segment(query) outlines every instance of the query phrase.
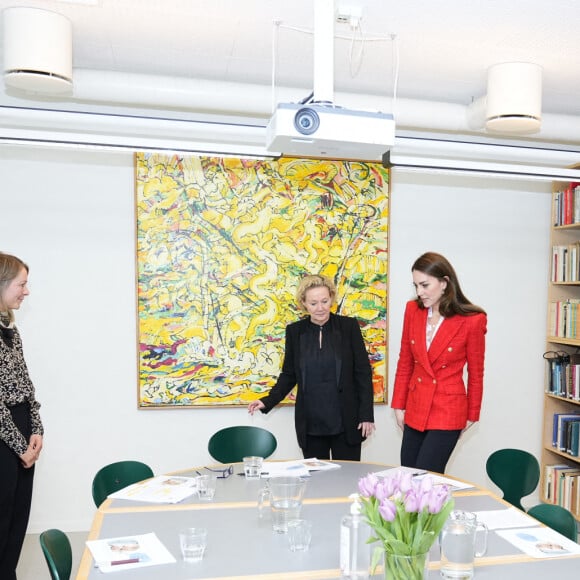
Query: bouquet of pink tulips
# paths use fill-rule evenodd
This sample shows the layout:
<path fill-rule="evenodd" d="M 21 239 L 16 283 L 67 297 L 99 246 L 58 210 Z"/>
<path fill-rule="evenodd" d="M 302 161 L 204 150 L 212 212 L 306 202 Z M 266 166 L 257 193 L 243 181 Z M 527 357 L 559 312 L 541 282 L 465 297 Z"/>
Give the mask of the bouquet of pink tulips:
<path fill-rule="evenodd" d="M 410 472 L 396 471 L 394 475 L 383 478 L 370 474 L 360 479 L 358 485 L 362 506 L 362 512 L 374 533 L 369 542 L 381 542 L 385 555 L 394 554 L 402 556 L 412 556 L 427 553 L 438 536 L 454 505 L 448 485 L 434 485 L 430 474 L 415 478 Z M 373 568 L 377 563 L 382 551 L 375 549 L 373 560 Z"/>

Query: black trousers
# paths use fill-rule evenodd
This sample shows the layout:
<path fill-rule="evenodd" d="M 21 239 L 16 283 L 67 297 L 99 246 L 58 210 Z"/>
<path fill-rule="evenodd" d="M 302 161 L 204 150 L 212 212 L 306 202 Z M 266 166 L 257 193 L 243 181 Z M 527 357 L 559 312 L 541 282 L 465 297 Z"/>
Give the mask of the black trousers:
<path fill-rule="evenodd" d="M 351 445 L 347 442 L 345 433 L 341 433 L 337 435 L 321 436 L 307 435 L 306 444 L 302 449 L 304 458 L 310 458 L 344 460 L 360 461 L 361 451 L 361 444 Z"/>
<path fill-rule="evenodd" d="M 448 461 L 454 449 L 461 434 L 461 430 L 436 430 L 418 431 L 406 425 L 404 427 L 401 451 L 401 465 L 413 468 L 423 469 L 443 474 Z"/>
<path fill-rule="evenodd" d="M 22 466 L 20 458 L 2 441 L 0 441 L 0 580 L 16 580 L 16 570 L 28 524 L 32 495 L 34 471 L 34 467 L 26 469 Z M 10 409 L 15 424 L 28 441 L 30 436 L 30 408 L 27 402 Z"/>

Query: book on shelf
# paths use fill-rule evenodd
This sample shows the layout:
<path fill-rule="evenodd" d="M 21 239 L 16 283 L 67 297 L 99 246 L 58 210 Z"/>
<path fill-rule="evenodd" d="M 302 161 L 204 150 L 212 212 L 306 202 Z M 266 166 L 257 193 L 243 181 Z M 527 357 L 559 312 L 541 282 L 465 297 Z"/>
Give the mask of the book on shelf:
<path fill-rule="evenodd" d="M 567 464 L 550 464 L 544 466 L 544 498 L 543 498 L 546 502 L 553 503 L 555 474 L 558 469 L 568 468 L 570 466 Z"/>
<path fill-rule="evenodd" d="M 576 401 L 580 401 L 580 354 L 576 353 L 570 354 L 558 351 L 549 351 L 543 354 L 547 363 L 546 386 L 546 392 L 558 396 Z"/>
<path fill-rule="evenodd" d="M 545 485 L 544 489 L 546 502 L 566 507 L 563 502 L 567 502 L 571 506 L 571 486 L 577 490 L 580 473 L 580 465 L 573 466 L 566 464 L 559 464 L 557 465 L 546 465 L 544 473 L 545 481 Z M 570 480 L 574 478 L 574 483 Z"/>
<path fill-rule="evenodd" d="M 568 448 L 568 452 L 571 456 L 575 457 L 579 457 L 580 441 L 580 421 L 575 421 L 570 423 L 570 447 Z"/>
<path fill-rule="evenodd" d="M 578 412 L 574 413 L 553 413 L 553 418 L 552 446 L 557 449 L 561 449 L 561 445 L 562 421 L 565 419 L 571 419 L 580 418 L 580 414 Z"/>
<path fill-rule="evenodd" d="M 570 182 L 566 187 L 558 191 L 554 192 L 553 199 L 553 222 L 554 226 L 568 225 L 580 222 L 580 189 L 577 182 Z"/>
<path fill-rule="evenodd" d="M 577 468 L 569 470 L 564 470 L 560 473 L 559 484 L 559 496 L 560 498 L 559 505 L 571 511 L 572 511 L 572 498 L 573 488 L 575 488 L 575 484 L 580 476 L 580 465 Z"/>
<path fill-rule="evenodd" d="M 571 443 L 571 427 L 572 423 L 580 421 L 580 415 L 576 414 L 570 418 L 565 416 L 560 418 L 558 427 L 559 431 L 558 435 L 557 448 L 561 451 L 566 453 L 570 453 Z"/>
<path fill-rule="evenodd" d="M 554 337 L 577 339 L 580 335 L 578 325 L 580 306 L 580 299 L 568 299 L 549 303 L 548 309 L 549 313 L 548 328 L 549 334 Z"/>

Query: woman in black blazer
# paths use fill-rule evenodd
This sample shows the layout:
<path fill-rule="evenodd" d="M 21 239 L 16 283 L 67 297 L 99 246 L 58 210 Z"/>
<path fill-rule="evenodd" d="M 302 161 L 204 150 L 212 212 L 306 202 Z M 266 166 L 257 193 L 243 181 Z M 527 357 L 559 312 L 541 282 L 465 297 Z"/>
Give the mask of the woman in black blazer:
<path fill-rule="evenodd" d="M 305 458 L 314 457 L 321 459 L 360 460 L 362 441 L 374 431 L 372 371 L 357 319 L 330 313 L 336 297 L 336 289 L 333 283 L 324 276 L 309 275 L 302 280 L 297 291 L 297 304 L 308 316 L 287 326 L 284 362 L 278 380 L 267 396 L 250 403 L 248 409 L 251 415 L 257 410 L 267 413 L 285 398 L 296 385 L 295 423 L 298 442 Z"/>

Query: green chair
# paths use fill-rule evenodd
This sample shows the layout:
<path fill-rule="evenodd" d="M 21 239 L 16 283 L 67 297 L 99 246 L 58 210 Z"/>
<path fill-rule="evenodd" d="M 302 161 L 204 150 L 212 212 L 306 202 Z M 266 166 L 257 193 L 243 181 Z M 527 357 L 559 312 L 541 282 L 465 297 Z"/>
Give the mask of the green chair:
<path fill-rule="evenodd" d="M 493 452 L 486 461 L 486 470 L 489 477 L 503 492 L 503 499 L 525 512 L 521 502 L 521 498 L 530 494 L 537 488 L 540 475 L 540 468 L 537 459 L 531 454 L 523 450 L 506 448 Z"/>
<path fill-rule="evenodd" d="M 220 430 L 213 434 L 209 440 L 208 445 L 209 454 L 216 460 L 222 463 L 228 463 L 241 462 L 245 456 L 262 456 L 264 459 L 273 454 L 277 446 L 277 441 L 274 435 L 266 429 L 252 426 L 232 426 Z"/>
<path fill-rule="evenodd" d="M 72 551 L 69 539 L 65 533 L 58 529 L 50 529 L 41 533 L 39 537 L 40 544 L 49 569 L 52 580 L 70 580 L 72 565 Z"/>
<path fill-rule="evenodd" d="M 141 461 L 122 461 L 110 464 L 100 469 L 94 477 L 92 485 L 92 495 L 95 504 L 98 508 L 108 495 L 125 487 L 134 483 L 153 477 L 154 473 L 148 465 L 142 462 Z"/>
<path fill-rule="evenodd" d="M 576 520 L 570 511 L 561 506 L 552 504 L 539 504 L 529 509 L 527 513 L 539 521 L 575 542 L 578 540 L 578 534 Z"/>

